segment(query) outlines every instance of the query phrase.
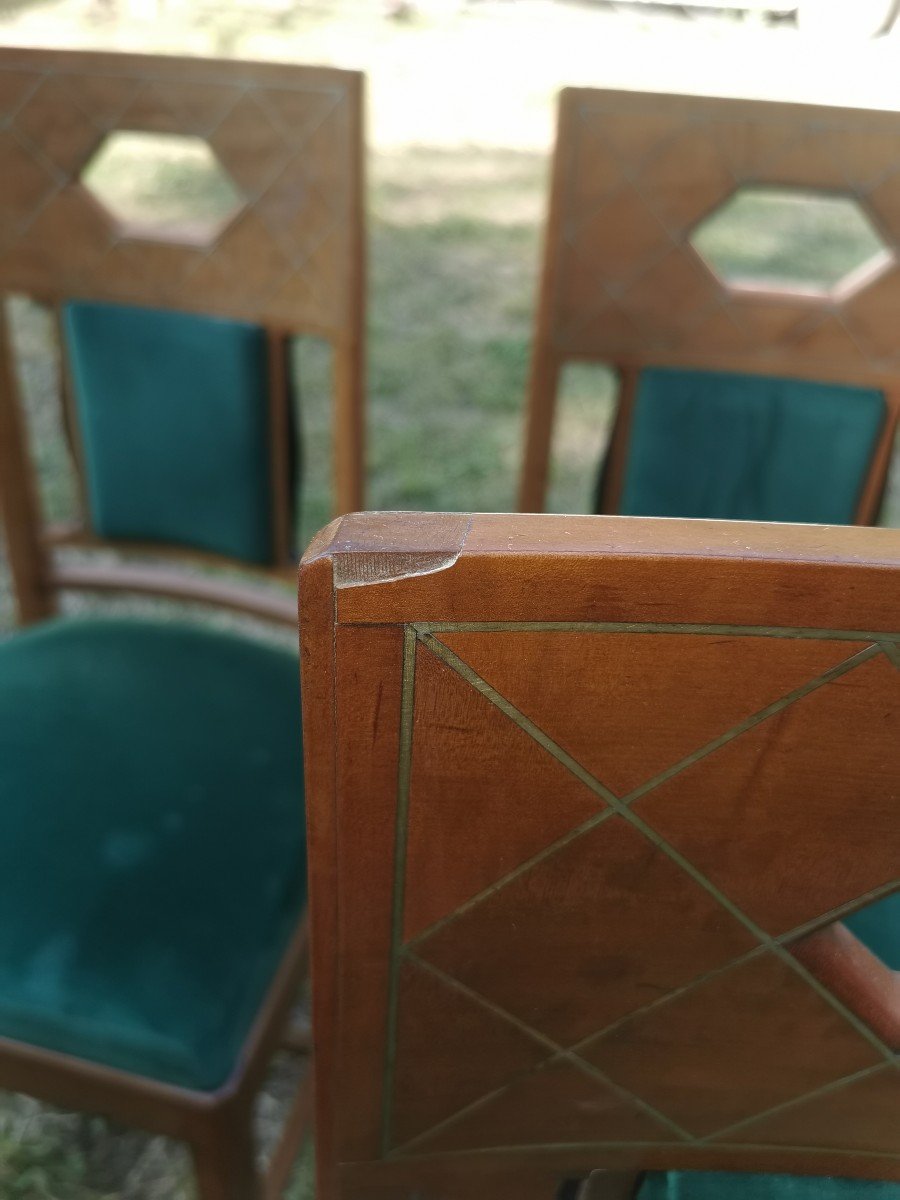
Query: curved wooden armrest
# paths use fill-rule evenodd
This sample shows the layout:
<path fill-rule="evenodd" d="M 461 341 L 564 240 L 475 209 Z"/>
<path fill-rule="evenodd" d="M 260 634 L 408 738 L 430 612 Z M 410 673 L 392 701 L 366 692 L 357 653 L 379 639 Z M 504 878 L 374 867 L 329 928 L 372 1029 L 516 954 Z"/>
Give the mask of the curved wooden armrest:
<path fill-rule="evenodd" d="M 837 922 L 802 939 L 790 947 L 791 953 L 822 983 L 863 1021 L 892 1049 L 900 1049 L 900 972 L 890 969 L 841 923 Z"/>

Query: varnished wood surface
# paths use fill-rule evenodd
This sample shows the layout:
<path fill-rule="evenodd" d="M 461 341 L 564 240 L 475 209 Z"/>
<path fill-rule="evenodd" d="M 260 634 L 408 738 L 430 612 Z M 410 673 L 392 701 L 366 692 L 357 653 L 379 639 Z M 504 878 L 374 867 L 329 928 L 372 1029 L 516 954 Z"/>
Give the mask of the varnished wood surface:
<path fill-rule="evenodd" d="M 627 453 L 629 420 L 636 379 L 643 367 L 664 366 L 775 375 L 876 387 L 885 390 L 888 412 L 855 516 L 859 524 L 875 521 L 897 415 L 900 341 L 893 315 L 900 296 L 900 118 L 895 112 L 740 99 L 567 88 L 561 92 L 535 332 L 519 508 L 525 512 L 543 509 L 560 372 L 567 362 L 583 360 L 612 364 L 620 374 L 620 407 L 612 437 L 602 502 L 605 511 L 616 512 Z M 691 243 L 696 227 L 742 188 L 787 189 L 847 197 L 858 205 L 883 243 L 884 253 L 871 269 L 825 295 L 786 286 L 734 286 L 719 278 Z"/>
<path fill-rule="evenodd" d="M 839 918 L 900 886 L 900 533 L 883 530 L 593 518 L 372 514 L 344 518 L 319 535 L 301 566 L 305 675 L 319 691 L 305 702 L 312 857 L 315 1038 L 320 1076 L 319 1194 L 326 1200 L 372 1196 L 551 1197 L 564 1179 L 653 1168 L 723 1169 L 900 1178 L 900 1077 L 894 1056 L 898 1016 L 893 973 L 867 966 Z"/>
<path fill-rule="evenodd" d="M 257 321 L 277 329 L 344 336 L 358 325 L 353 313 L 361 267 L 357 204 L 361 185 L 360 118 L 363 79 L 358 72 L 295 65 L 93 52 L 16 49 L 0 49 L 0 113 L 8 122 L 0 134 L 0 172 L 17 186 L 8 190 L 1 210 L 0 287 L 46 299 L 66 297 L 177 308 Z M 87 194 L 79 176 L 109 131 L 122 130 L 199 137 L 207 141 L 240 193 L 241 209 L 208 247 L 121 235 L 114 220 Z"/>

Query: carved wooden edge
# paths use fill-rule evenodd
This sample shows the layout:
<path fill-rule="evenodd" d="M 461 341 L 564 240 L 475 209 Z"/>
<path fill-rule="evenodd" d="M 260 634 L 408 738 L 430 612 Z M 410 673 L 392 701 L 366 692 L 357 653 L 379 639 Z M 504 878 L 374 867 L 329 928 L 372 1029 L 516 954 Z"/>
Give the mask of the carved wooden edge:
<path fill-rule="evenodd" d="M 652 557 L 684 556 L 777 562 L 787 559 L 809 563 L 900 567 L 900 529 L 661 518 L 549 514 L 476 514 L 397 512 L 361 512 L 335 519 L 312 539 L 302 559 L 300 569 L 326 556 L 333 561 L 335 588 L 350 588 L 402 580 L 452 567 L 461 556 L 508 554 L 565 554 Z"/>
<path fill-rule="evenodd" d="M 319 1200 L 336 1200 L 339 1193 L 336 1159 L 336 1090 L 339 921 L 337 907 L 338 896 L 336 788 L 335 653 L 334 639 L 335 597 L 331 559 L 316 548 L 326 546 L 341 522 L 339 518 L 314 538 L 299 568 L 299 618 L 303 736 L 304 746 L 316 748 L 304 755 L 305 784 L 307 800 L 307 850 L 309 881 L 310 944 L 314 1046 L 313 1054 L 316 1127 L 316 1195 Z"/>

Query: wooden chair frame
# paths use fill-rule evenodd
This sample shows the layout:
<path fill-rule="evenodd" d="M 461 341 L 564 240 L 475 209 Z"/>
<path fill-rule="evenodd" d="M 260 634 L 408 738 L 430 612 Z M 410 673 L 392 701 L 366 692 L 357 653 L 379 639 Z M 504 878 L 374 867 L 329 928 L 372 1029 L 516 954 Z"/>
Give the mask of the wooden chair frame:
<path fill-rule="evenodd" d="M 429 1200 L 551 1200 L 559 1187 L 599 1169 L 583 1196 L 626 1199 L 640 1171 L 681 1168 L 900 1179 L 898 972 L 888 971 L 839 922 L 844 914 L 900 888 L 900 859 L 883 848 L 892 840 L 900 762 L 892 734 L 900 720 L 900 533 L 893 530 L 600 517 L 356 513 L 333 523 L 311 544 L 300 567 L 306 769 L 310 846 L 318 1200 L 428 1196 Z M 780 763 L 827 702 L 859 756 L 863 790 L 838 787 L 830 800 L 809 782 L 810 796 L 798 800 L 796 823 L 772 839 L 767 814 L 759 839 L 734 847 L 731 821 L 722 817 L 720 849 L 699 861 L 678 841 L 700 825 L 705 793 L 695 774 L 752 738 Z M 652 965 L 696 922 L 673 891 L 692 881 L 742 925 L 737 953 L 749 953 L 672 990 Z M 606 741 L 607 764 L 630 745 L 635 779 L 646 782 L 631 793 L 586 759 L 604 711 L 578 689 L 603 674 L 625 671 L 617 693 L 631 715 L 634 739 Z M 670 768 L 677 744 L 665 739 L 653 770 L 644 747 L 659 673 L 677 689 L 705 644 L 713 657 L 698 681 L 688 715 L 670 704 L 669 728 L 686 729 L 690 754 Z M 637 982 L 628 1004 L 602 1000 L 610 1035 L 633 1017 L 672 1030 L 632 1041 L 638 1082 L 625 1082 L 613 1065 L 595 1067 L 598 1001 L 627 977 Z M 721 655 L 758 679 L 759 664 L 778 662 L 770 683 L 778 700 L 721 734 L 732 718 L 722 713 L 723 698 L 749 703 Z M 685 771 L 688 820 L 662 832 L 643 806 Z M 744 1009 L 745 974 L 733 976 L 724 1001 L 710 999 L 732 971 L 772 971 L 772 1025 L 756 1026 L 757 991 Z M 820 869 L 864 797 L 873 806 L 858 828 L 852 877 Z M 761 1043 L 789 1102 L 762 1103 L 769 1076 L 756 1074 Z M 706 1128 L 686 1124 L 675 1103 L 682 1086 L 704 1106 Z M 568 1109 L 549 1082 L 549 1067 L 581 1079 Z M 715 1038 L 756 1046 L 736 1076 Z M 555 815 L 577 781 L 593 792 L 560 826 Z M 589 1037 L 548 1033 L 566 1004 Z M 639 850 L 628 866 L 606 840 L 614 826 Z M 669 1044 L 691 1067 L 667 1066 L 663 1084 L 648 1092 Z M 803 1045 L 789 1069 L 781 1065 L 785 1043 Z M 819 1100 L 846 1105 L 836 1114 L 802 1107 Z M 711 1013 L 718 1031 L 697 1067 Z M 675 912 L 671 935 L 658 929 L 661 908 Z M 547 642 L 562 637 L 569 648 L 545 660 Z M 747 1110 L 746 1120 L 719 1116 L 725 1103 Z M 593 858 L 567 857 L 594 835 Z M 773 910 L 787 897 L 792 913 L 778 926 Z M 753 778 L 754 749 L 734 778 Z M 660 1106 L 633 1110 L 623 1126 L 619 1103 Z M 665 878 L 645 875 L 666 858 Z M 805 1120 L 805 1142 L 787 1124 Z M 575 741 L 572 713 L 585 714 Z"/>
<path fill-rule="evenodd" d="M 255 1162 L 251 1127 L 252 1105 L 278 1046 L 305 1054 L 308 1050 L 307 1038 L 290 1032 L 290 1014 L 308 966 L 308 930 L 305 916 L 288 948 L 241 1053 L 232 1077 L 217 1092 L 205 1093 L 161 1083 L 65 1055 L 0 1038 L 0 1087 L 83 1112 L 99 1113 L 146 1130 L 190 1143 L 202 1200 L 278 1200 L 311 1120 L 311 1095 L 309 1078 L 299 1088 L 263 1185 Z M 7 542 L 22 618 L 32 622 L 52 615 L 51 587 L 82 587 L 92 590 L 128 591 L 216 604 L 286 625 L 296 624 L 295 606 L 289 599 L 245 585 L 226 584 L 151 566 L 50 568 L 39 532 L 34 471 L 28 458 L 19 405 L 1 401 L 12 396 L 10 361 L 0 340 L 0 495 L 4 502 Z"/>
<path fill-rule="evenodd" d="M 302 1030 L 290 1030 L 290 1012 L 307 969 L 308 933 L 305 920 L 294 935 L 230 1079 L 217 1092 L 207 1093 L 168 1085 L 58 1053 L 0 1038 L 0 1087 L 81 1112 L 101 1114 L 149 1132 L 188 1143 L 194 1162 L 199 1196 L 204 1200 L 279 1200 L 311 1122 L 312 1093 L 308 1076 L 302 1081 L 290 1109 L 280 1139 L 264 1176 L 259 1173 L 253 1141 L 252 1107 L 274 1054 L 281 1048 L 304 1055 L 309 1051 L 308 1039 Z"/>
<path fill-rule="evenodd" d="M 68 298 L 150 306 L 255 321 L 267 330 L 271 417 L 273 571 L 262 573 L 284 581 L 292 575 L 288 342 L 293 336 L 316 335 L 329 341 L 333 350 L 333 442 L 336 511 L 351 511 L 362 507 L 365 314 L 363 77 L 357 72 L 298 66 L 102 53 L 0 49 L 0 171 L 15 184 L 0 202 L 0 294 L 24 293 L 58 313 Z M 0 507 L 5 512 L 10 559 L 21 621 L 29 622 L 52 614 L 56 588 L 143 591 L 187 600 L 202 600 L 293 623 L 293 605 L 248 587 L 224 586 L 209 575 L 187 579 L 170 568 L 53 562 L 54 546 L 79 545 L 186 556 L 184 549 L 103 541 L 84 528 L 41 528 L 16 388 L 6 313 L 0 312 Z M 81 173 L 110 134 L 123 130 L 203 138 L 236 184 L 244 202 L 208 240 L 192 230 L 154 238 L 121 225 L 81 182 Z M 83 499 L 85 481 L 65 362 L 62 387 L 66 424 Z M 196 561 L 226 561 L 199 554 Z"/>
<path fill-rule="evenodd" d="M 567 362 L 600 362 L 614 367 L 619 377 L 618 406 L 608 450 L 600 504 L 602 513 L 618 512 L 627 460 L 631 415 L 642 369 L 664 367 L 786 376 L 882 389 L 887 405 L 885 420 L 858 503 L 856 523 L 872 524 L 877 518 L 900 412 L 900 337 L 892 318 L 900 291 L 900 205 L 898 187 L 900 115 L 891 112 L 762 101 L 567 88 L 561 91 L 530 375 L 519 508 L 523 513 L 544 511 L 556 405 L 562 372 Z M 730 285 L 719 278 L 691 243 L 694 229 L 742 188 L 788 188 L 849 198 L 861 208 L 885 245 L 885 253 L 826 293 Z"/>
<path fill-rule="evenodd" d="M 364 340 L 363 77 L 355 71 L 96 53 L 4 50 L 0 52 L 0 163 L 8 189 L 0 200 L 0 293 L 22 292 L 58 311 L 65 298 L 141 304 L 256 321 L 267 329 L 272 412 L 273 569 L 253 573 L 258 582 L 284 582 L 291 577 L 287 338 L 309 332 L 330 340 L 334 351 L 334 441 L 336 496 L 339 509 L 359 508 L 362 497 Z M 282 960 L 230 1079 L 214 1094 L 184 1089 L 20 1043 L 0 1040 L 0 1086 L 78 1110 L 96 1112 L 191 1145 L 202 1200 L 276 1200 L 286 1181 L 311 1117 L 308 1078 L 298 1092 L 264 1181 L 258 1170 L 252 1144 L 251 1107 L 276 1049 L 307 1053 L 308 1037 L 290 1026 L 290 1013 L 308 965 L 305 917 Z M 197 565 L 242 566 L 206 553 L 95 538 L 89 530 L 42 529 L 36 475 L 18 394 L 6 315 L 0 312 L 0 501 L 18 610 L 23 624 L 54 615 L 57 590 L 124 591 L 218 605 L 296 628 L 296 599 L 284 592 L 128 559 L 127 552 L 171 555 Z M 120 128 L 206 137 L 248 200 L 206 246 L 186 238 L 176 244 L 130 236 L 106 213 L 79 182 L 80 173 L 107 135 Z M 114 547 L 127 558 L 116 564 L 55 561 L 54 547 Z M 81 484 L 77 420 L 63 386 L 64 415 Z"/>

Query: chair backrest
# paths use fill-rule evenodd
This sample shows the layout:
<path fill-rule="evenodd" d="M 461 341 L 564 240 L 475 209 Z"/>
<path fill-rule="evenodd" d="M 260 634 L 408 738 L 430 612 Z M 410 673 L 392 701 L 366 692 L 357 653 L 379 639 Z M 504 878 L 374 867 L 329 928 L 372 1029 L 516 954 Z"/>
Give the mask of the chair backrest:
<path fill-rule="evenodd" d="M 572 360 L 603 361 L 619 371 L 619 403 L 595 510 L 647 515 L 871 524 L 877 517 L 900 406 L 900 330 L 892 317 L 900 292 L 900 114 L 759 101 L 569 89 L 561 95 L 533 356 L 520 509 L 543 510 L 556 400 L 562 369 Z"/>
<path fill-rule="evenodd" d="M 313 542 L 301 565 L 301 628 L 311 883 L 320 1197 L 552 1197 L 558 1181 L 603 1167 L 710 1169 L 900 1178 L 900 979 L 839 921 L 900 887 L 900 534 L 892 530 L 617 518 L 381 514 L 344 517 Z"/>
<path fill-rule="evenodd" d="M 189 550 L 283 574 L 295 558 L 296 433 L 292 424 L 290 339 L 307 333 L 329 340 L 333 353 L 334 494 L 338 513 L 361 507 L 363 374 L 363 78 L 358 72 L 299 66 L 119 54 L 0 49 L 0 296 L 22 292 L 55 310 L 64 360 L 66 423 L 83 497 L 83 530 L 42 529 L 10 356 L 5 313 L 0 316 L 0 492 L 20 613 L 25 621 L 48 614 L 56 587 L 138 587 L 173 594 L 180 588 L 171 573 L 160 582 L 134 566 L 118 577 L 108 565 L 54 563 L 50 549 L 61 542 Z M 244 602 L 195 577 L 186 586 L 215 600 Z M 141 194 L 141 173 L 156 169 L 156 195 Z"/>

